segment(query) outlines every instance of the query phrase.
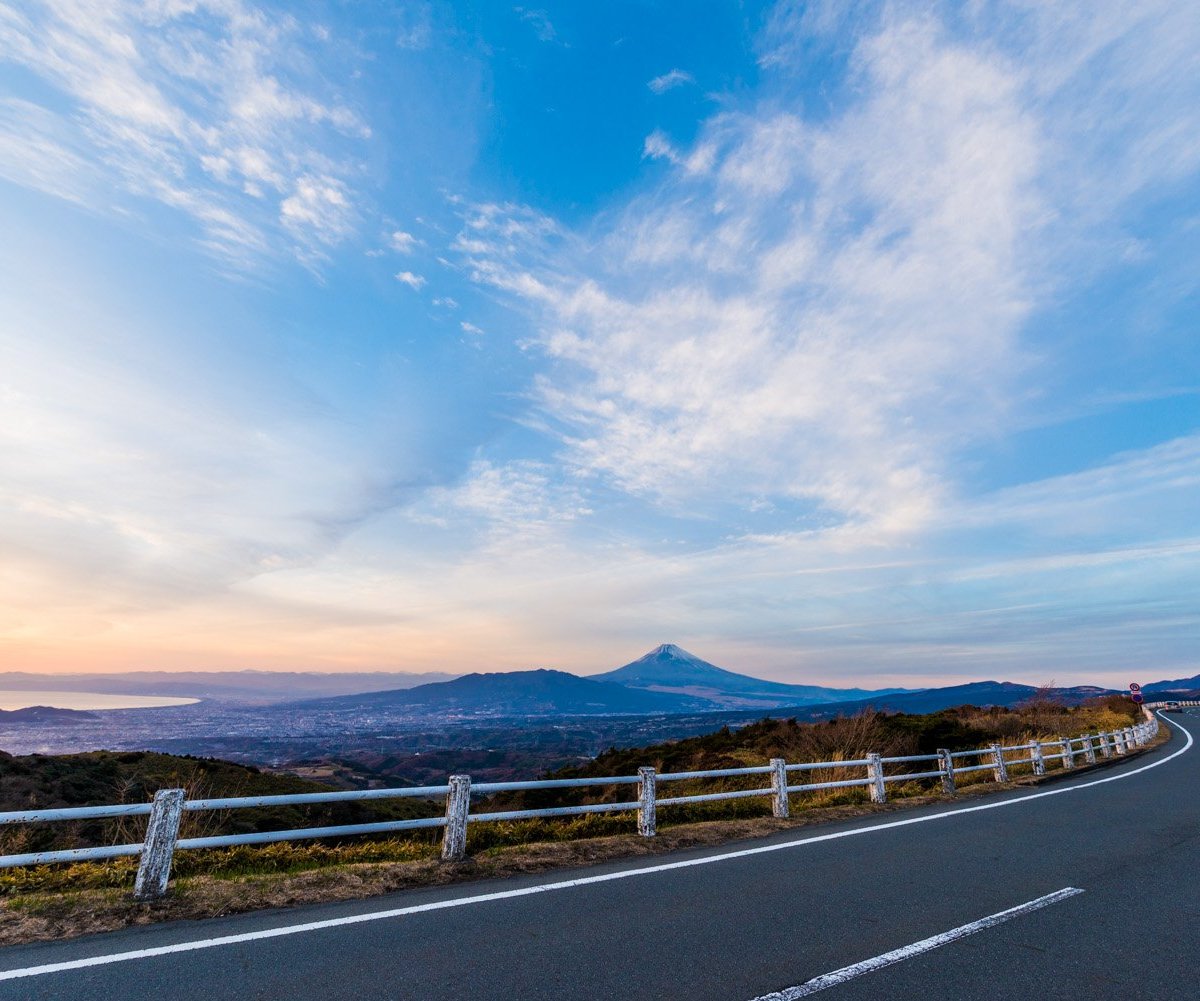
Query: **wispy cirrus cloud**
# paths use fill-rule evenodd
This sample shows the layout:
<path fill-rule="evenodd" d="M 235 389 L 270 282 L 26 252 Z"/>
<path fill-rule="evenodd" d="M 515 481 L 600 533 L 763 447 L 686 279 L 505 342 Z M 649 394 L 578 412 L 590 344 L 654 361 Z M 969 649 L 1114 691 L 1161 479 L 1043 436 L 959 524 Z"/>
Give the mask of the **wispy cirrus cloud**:
<path fill-rule="evenodd" d="M 1034 183 L 1038 153 L 1038 123 L 1022 109 L 1011 68 L 1001 59 L 955 44 L 930 23 L 905 22 L 860 43 L 853 68 L 863 99 L 831 122 L 818 124 L 772 106 L 713 119 L 666 188 L 637 202 L 603 240 L 601 255 L 573 259 L 574 274 L 530 269 L 510 241 L 487 239 L 508 217 L 490 220 L 461 244 L 485 278 L 523 293 L 545 311 L 544 350 L 555 366 L 538 384 L 542 407 L 560 426 L 571 464 L 640 495 L 674 498 L 756 493 L 806 499 L 837 517 L 913 525 L 929 515 L 938 503 L 941 458 L 955 437 L 991 421 L 999 404 L 994 387 L 1016 368 L 1015 332 L 1029 309 L 1019 242 L 1035 232 L 1042 209 Z"/>
<path fill-rule="evenodd" d="M 307 262 L 316 262 L 351 232 L 358 214 L 352 189 L 361 143 L 371 135 L 368 125 L 302 52 L 302 44 L 329 45 L 296 18 L 268 14 L 238 0 L 178 6 L 119 2 L 103 6 L 62 0 L 0 10 L 0 59 L 20 65 L 47 89 L 25 97 L 26 114 L 7 120 L 5 132 L 16 142 L 0 144 L 0 169 L 9 179 L 63 197 L 114 185 L 129 196 L 156 201 L 189 216 L 201 234 L 201 242 L 226 260 L 246 264 L 266 253 L 288 249 Z M 31 171 L 30 163 L 54 136 L 57 170 Z M 108 212 L 111 199 L 87 198 L 90 208 Z"/>
<path fill-rule="evenodd" d="M 854 525 L 738 535 L 699 550 L 648 537 L 635 523 L 613 526 L 585 482 L 564 480 L 552 462 L 477 460 L 457 484 L 432 489 L 392 518 L 415 526 L 433 552 L 420 554 L 419 587 L 402 565 L 415 559 L 411 548 L 392 565 L 347 565 L 337 553 L 312 583 L 317 590 L 335 580 L 362 614 L 378 614 L 419 601 L 424 622 L 471 623 L 471 658 L 518 667 L 548 656 L 568 668 L 600 669 L 660 638 L 678 638 L 719 662 L 784 680 L 956 683 L 994 675 L 1031 682 L 1124 683 L 1127 665 L 1153 660 L 1152 674 L 1194 673 L 1194 592 L 1200 585 L 1200 545 L 1190 508 L 1200 477 L 1200 440 L 1193 436 L 1127 455 L 1080 474 L 1056 477 L 974 499 L 949 499 L 918 540 Z M 272 574 L 255 582 L 269 592 L 281 578 Z M 375 552 L 387 551 L 378 541 L 363 540 Z"/>
<path fill-rule="evenodd" d="M 536 385 L 543 416 L 559 434 L 569 466 L 634 494 L 694 508 L 720 498 L 765 496 L 809 503 L 814 526 L 845 521 L 914 530 L 934 517 L 957 486 L 949 465 L 965 449 L 1006 425 L 1032 357 L 1022 340 L 1025 327 L 1059 283 L 1075 280 L 1079 252 L 1138 186 L 1194 166 L 1195 134 L 1169 125 L 1174 115 L 1193 116 L 1185 43 L 1165 41 L 1153 11 L 1105 5 L 1070 17 L 986 4 L 968 22 L 899 3 L 856 13 L 845 91 L 831 113 L 809 118 L 787 98 L 791 75 L 805 65 L 799 50 L 828 26 L 817 11 L 780 7 L 761 45 L 775 84 L 759 102 L 713 116 L 686 150 L 656 130 L 646 141 L 644 155 L 671 163 L 670 176 L 600 231 L 576 241 L 542 221 L 555 255 L 505 235 L 513 216 L 474 217 L 457 244 L 476 277 L 511 292 L 538 310 L 541 348 L 551 363 Z M 1116 201 L 1086 194 L 1108 179 L 1109 155 L 1120 137 L 1134 150 L 1154 149 L 1128 166 Z M 1152 108 L 1154 94 L 1171 92 L 1170 110 Z M 1198 34 L 1174 16 L 1165 19 L 1186 37 Z M 1119 124 L 1104 124 L 1110 103 L 1118 106 Z M 1173 69 L 1159 65 L 1159 51 L 1174 53 Z M 1070 168 L 1063 158 L 1075 148 L 1084 152 Z M 1087 84 L 1097 76 L 1111 81 L 1098 92 Z"/>
<path fill-rule="evenodd" d="M 558 39 L 557 32 L 546 11 L 542 9 L 533 9 L 521 7 L 515 7 L 514 12 L 525 22 L 531 26 L 538 39 L 543 42 L 552 42 Z"/>
<path fill-rule="evenodd" d="M 213 335 L 177 336 L 180 317 L 164 307 L 124 342 L 130 311 L 42 295 L 57 310 L 36 323 L 12 307 L 0 346 L 0 640 L 16 650 L 133 662 L 383 664 L 414 666 L 607 667 L 663 639 L 681 642 L 721 663 L 789 680 L 934 682 L 995 674 L 1027 680 L 1122 680 L 1126 663 L 1193 665 L 1200 563 L 1193 513 L 1200 461 L 1194 434 L 1108 458 L 1098 450 L 1054 468 L 1087 469 L 986 492 L 968 472 L 1046 415 L 1028 405 L 1041 392 L 1067 415 L 1194 381 L 1183 365 L 1154 385 L 1094 383 L 1058 398 L 1041 375 L 1064 356 L 1064 324 L 1079 355 L 1104 353 L 1085 317 L 1038 327 L 1104 268 L 1153 267 L 1164 213 L 1184 232 L 1180 193 L 1200 164 L 1199 24 L 1184 4 L 1158 0 L 1059 7 L 993 0 L 963 5 L 892 2 L 780 4 L 758 41 L 761 79 L 724 96 L 695 130 L 673 119 L 644 139 L 645 171 L 591 217 L 567 225 L 550 209 L 504 201 L 511 175 L 484 179 L 493 202 L 451 201 L 462 217 L 451 248 L 430 246 L 445 229 L 423 205 L 398 201 L 387 224 L 371 223 L 379 272 L 422 294 L 396 296 L 350 266 L 336 278 L 408 315 L 400 338 L 372 328 L 382 311 L 347 297 L 344 335 L 326 352 L 321 320 L 295 325 L 308 299 L 289 297 L 277 339 L 257 345 L 218 310 L 198 320 L 226 335 L 221 362 L 196 363 Z M 154 201 L 170 207 L 225 262 L 292 253 L 313 266 L 334 257 L 365 214 L 359 165 L 368 130 L 331 31 L 216 1 L 188 7 L 48 5 L 0 11 L 0 46 L 28 87 L 0 102 L 0 174 L 93 209 L 144 216 Z M 393 40 L 443 68 L 464 55 L 433 44 L 429 6 L 372 22 L 394 58 Z M 1152 323 L 1127 333 L 1132 348 L 1115 363 L 1155 353 Z M 640 107 L 645 73 L 618 82 Z M 0 272 L 10 305 L 24 284 Z M 1148 299 L 1163 286 L 1162 271 L 1145 278 Z M 440 294 L 426 310 L 434 260 Z M 488 416 L 462 418 L 468 399 Z"/>
<path fill-rule="evenodd" d="M 680 86 L 687 84 L 694 84 L 695 80 L 691 73 L 675 68 L 666 73 L 651 79 L 647 84 L 648 88 L 656 94 L 661 94 Z"/>

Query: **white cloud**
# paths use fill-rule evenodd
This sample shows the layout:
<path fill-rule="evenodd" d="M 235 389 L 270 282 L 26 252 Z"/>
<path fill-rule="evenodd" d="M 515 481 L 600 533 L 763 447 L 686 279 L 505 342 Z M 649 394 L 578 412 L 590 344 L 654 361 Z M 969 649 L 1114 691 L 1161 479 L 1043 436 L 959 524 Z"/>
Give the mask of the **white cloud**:
<path fill-rule="evenodd" d="M 433 40 L 433 18 L 430 4 L 423 2 L 410 2 L 395 8 L 394 14 L 399 21 L 396 38 L 396 45 L 400 48 L 420 51 L 429 48 Z"/>
<path fill-rule="evenodd" d="M 395 231 L 389 235 L 388 240 L 389 244 L 394 251 L 403 254 L 411 254 L 415 249 L 419 242 L 412 234 L 402 231 Z"/>
<path fill-rule="evenodd" d="M 543 42 L 551 42 L 556 40 L 557 33 L 545 10 L 515 7 L 514 10 L 522 20 L 531 25 L 538 39 Z"/>
<path fill-rule="evenodd" d="M 557 482 L 552 466 L 532 460 L 517 460 L 502 464 L 477 459 L 456 486 L 433 488 L 406 516 L 420 523 L 436 523 L 457 532 L 475 532 L 492 558 L 502 552 L 508 559 L 536 537 L 546 544 L 557 538 L 559 545 L 566 540 L 559 533 L 564 526 L 592 513 L 581 492 L 572 484 Z"/>
<path fill-rule="evenodd" d="M 592 500 L 589 483 L 562 479 L 561 471 L 546 463 L 477 461 L 458 484 L 435 489 L 395 517 L 435 544 L 436 556 L 422 555 L 420 572 L 404 572 L 413 550 L 394 553 L 395 566 L 346 568 L 358 585 L 347 591 L 375 612 L 420 599 L 423 624 L 472 623 L 471 644 L 491 663 L 530 649 L 572 668 L 607 668 L 668 637 L 724 665 L 788 681 L 947 684 L 993 676 L 1033 682 L 1095 683 L 1151 659 L 1163 675 L 1194 673 L 1195 593 L 1200 584 L 1200 538 L 1196 538 L 1192 499 L 1200 480 L 1200 442 L 1194 436 L 1090 469 L 970 500 L 950 499 L 921 538 L 895 537 L 861 525 L 740 535 L 700 549 L 646 537 L 624 507 L 617 520 Z M 363 539 L 364 551 L 379 553 L 378 542 Z"/>
<path fill-rule="evenodd" d="M 464 321 L 459 324 L 463 332 L 475 336 L 479 336 L 484 334 L 483 330 L 477 326 L 468 322 Z"/>
<path fill-rule="evenodd" d="M 655 129 L 646 138 L 643 145 L 643 158 L 654 159 L 664 159 L 677 165 L 682 161 L 678 152 L 667 136 L 661 130 Z"/>
<path fill-rule="evenodd" d="M 418 291 L 426 284 L 426 279 L 422 276 L 409 271 L 400 271 L 394 277 L 396 280 Z"/>
<path fill-rule="evenodd" d="M 651 79 L 646 86 L 657 95 L 682 85 L 695 83 L 694 77 L 688 72 L 675 68 L 667 73 Z"/>
<path fill-rule="evenodd" d="M 709 171 L 693 173 L 660 133 L 646 142 L 650 154 L 668 157 L 683 168 L 659 196 L 636 202 L 608 235 L 603 258 L 567 260 L 552 271 L 489 236 L 498 219 L 473 228 L 464 244 L 479 276 L 536 302 L 545 310 L 544 350 L 556 365 L 538 384 L 544 410 L 561 427 L 573 464 L 635 493 L 677 502 L 735 492 L 807 498 L 841 517 L 911 528 L 931 515 L 942 492 L 941 463 L 947 447 L 991 423 L 998 405 L 996 389 L 1016 367 L 1015 334 L 1028 309 L 1019 240 L 1035 231 L 1041 210 L 1033 183 L 1037 162 L 1037 125 L 1020 107 L 1012 69 L 998 58 L 953 44 L 927 22 L 901 22 L 860 45 L 856 61 L 861 103 L 819 126 L 765 104 L 761 112 L 716 117 L 698 142 L 712 162 Z"/>
<path fill-rule="evenodd" d="M 84 159 L 78 149 L 78 139 L 61 119 L 35 104 L 20 99 L 0 99 L 0 176 L 15 184 L 42 191 L 69 201 L 86 204 L 94 188 L 88 176 Z"/>
<path fill-rule="evenodd" d="M 432 304 L 436 306 L 448 309 L 457 309 L 459 306 L 458 302 L 454 299 L 450 297 L 439 297 L 432 300 Z"/>
<path fill-rule="evenodd" d="M 201 233 L 200 243 L 231 261 L 248 265 L 253 257 L 290 247 L 302 260 L 311 261 L 352 231 L 356 148 L 371 135 L 369 127 L 318 74 L 300 47 L 315 44 L 334 50 L 290 16 L 270 16 L 238 0 L 206 0 L 182 5 L 120 1 L 107 4 L 32 4 L 0 14 L 0 55 L 37 77 L 53 96 L 44 98 L 16 132 L 26 149 L 0 144 L 0 171 L 13 180 L 66 197 L 108 189 L 108 198 L 89 197 L 90 207 L 107 212 L 124 196 L 156 200 L 190 216 Z M 35 173 L 23 168 L 52 135 L 74 137 L 54 171 Z"/>
<path fill-rule="evenodd" d="M 335 178 L 303 176 L 297 180 L 293 193 L 282 201 L 280 207 L 280 219 L 288 229 L 312 240 L 327 244 L 337 243 L 352 230 L 352 210 L 344 185 Z"/>
<path fill-rule="evenodd" d="M 517 240 L 506 237 L 517 215 L 508 205 L 470 219 L 456 244 L 475 277 L 524 300 L 539 312 L 541 346 L 552 363 L 536 383 L 546 426 L 556 430 L 575 469 L 636 494 L 691 509 L 742 495 L 809 501 L 822 516 L 908 531 L 931 522 L 956 488 L 950 466 L 961 451 L 1003 428 L 1031 360 L 1022 348 L 1022 329 L 1061 275 L 1076 267 L 1090 224 L 1152 176 L 1171 176 L 1200 160 L 1198 135 L 1169 127 L 1172 116 L 1195 116 L 1196 75 L 1187 73 L 1187 43 L 1162 39 L 1155 15 L 1111 4 L 1066 18 L 986 4 L 965 30 L 940 24 L 927 10 L 894 3 L 877 17 L 859 18 L 846 87 L 830 112 L 810 117 L 786 95 L 803 56 L 782 43 L 782 24 L 802 38 L 813 24 L 781 7 L 764 50 L 777 81 L 756 104 L 714 115 L 687 151 L 656 130 L 645 140 L 644 155 L 671 163 L 668 180 L 635 201 L 602 232 L 576 241 L 550 224 Z M 1064 134 L 1089 154 L 1071 168 L 1065 162 Z M 1107 170 L 1110 155 L 1129 165 L 1114 188 Z M 1174 30 L 1194 39 L 1198 29 L 1160 11 Z M 1129 148 L 1156 151 L 1135 160 L 1116 137 L 1133 136 Z M 1107 126 L 1109 102 L 1119 106 L 1120 128 Z M 1172 95 L 1166 110 L 1152 108 L 1155 91 Z M 1108 85 L 1088 88 L 1100 68 Z M 1026 58 L 1030 29 L 1038 58 Z"/>

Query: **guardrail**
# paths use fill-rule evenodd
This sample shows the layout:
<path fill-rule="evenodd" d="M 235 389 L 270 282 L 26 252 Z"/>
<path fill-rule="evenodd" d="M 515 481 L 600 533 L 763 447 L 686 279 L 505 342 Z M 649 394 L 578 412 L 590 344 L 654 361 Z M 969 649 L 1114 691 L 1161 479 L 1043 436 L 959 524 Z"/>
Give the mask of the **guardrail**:
<path fill-rule="evenodd" d="M 1034 775 L 1044 775 L 1050 761 L 1065 769 L 1115 756 L 1147 743 L 1159 730 L 1158 720 L 1147 712 L 1147 720 L 1132 727 L 1076 737 L 952 752 L 943 748 L 932 754 L 885 757 L 872 753 L 856 760 L 789 763 L 777 757 L 764 766 L 660 774 L 652 767 L 639 767 L 637 775 L 587 778 L 479 783 L 473 785 L 468 775 L 451 775 L 443 786 L 187 800 L 185 789 L 160 789 L 149 803 L 7 812 L 0 814 L 0 825 L 8 825 L 148 816 L 144 842 L 0 856 L 0 868 L 141 856 L 134 887 L 134 899 L 151 900 L 165 895 L 175 851 L 438 828 L 443 828 L 442 859 L 455 861 L 465 857 L 468 824 L 625 811 L 636 812 L 638 834 L 655 837 L 657 807 L 755 797 L 770 797 L 774 817 L 788 818 L 792 794 L 840 788 L 865 787 L 872 803 L 885 803 L 889 783 L 937 780 L 944 794 L 956 794 L 956 776 L 989 770 L 996 782 L 1008 781 L 1010 766 L 1029 765 Z M 445 799 L 445 816 L 357 824 L 190 838 L 178 837 L 182 814 L 192 812 L 416 797 Z M 513 791 L 636 785 L 636 800 L 546 808 L 471 813 L 471 797 Z M 750 789 L 661 797 L 658 785 L 691 780 L 757 776 L 762 774 L 769 784 Z M 864 777 L 819 781 L 821 773 L 828 769 L 865 769 Z M 806 776 L 818 781 L 794 782 Z"/>

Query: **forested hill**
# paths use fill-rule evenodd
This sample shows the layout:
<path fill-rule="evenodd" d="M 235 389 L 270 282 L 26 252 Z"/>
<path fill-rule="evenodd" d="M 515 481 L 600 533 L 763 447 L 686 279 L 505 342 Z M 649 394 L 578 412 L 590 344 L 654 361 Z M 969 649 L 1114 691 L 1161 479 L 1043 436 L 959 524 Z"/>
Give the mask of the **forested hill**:
<path fill-rule="evenodd" d="M 1088 730 L 1126 726 L 1139 717 L 1137 707 L 1123 696 L 1108 696 L 1080 706 L 1067 706 L 1052 702 L 1033 703 L 1017 707 L 989 707 L 961 706 L 927 714 L 888 714 L 869 711 L 822 722 L 805 723 L 792 719 L 764 719 L 735 730 L 725 727 L 710 734 L 643 747 L 608 750 L 585 765 L 555 771 L 551 777 L 636 775 L 638 766 L 652 765 L 662 772 L 705 770 L 765 764 L 770 758 L 781 757 L 791 762 L 826 760 L 839 756 L 850 759 L 871 751 L 887 755 L 934 753 L 938 748 L 959 750 L 977 747 L 992 740 L 1006 740 L 1030 733 L 1044 736 L 1076 734 Z"/>
<path fill-rule="evenodd" d="M 331 787 L 296 777 L 271 773 L 225 761 L 147 752 L 97 752 L 79 754 L 14 756 L 0 751 L 0 811 L 148 802 L 159 788 L 185 788 L 190 798 L 254 796 L 335 791 Z M 429 815 L 440 805 L 411 798 L 232 810 L 185 814 L 184 837 L 219 831 L 230 834 L 315 826 L 352 824 Z M 0 830 L 0 853 L 48 850 L 141 840 L 145 817 L 14 826 Z"/>
<path fill-rule="evenodd" d="M 102 751 L 65 755 L 37 755 L 16 756 L 0 751 L 0 810 L 45 809 L 75 806 L 147 802 L 159 788 L 187 788 L 190 797 L 272 795 L 329 790 L 325 786 L 295 777 L 263 772 L 257 768 L 220 760 L 146 752 L 110 752 Z"/>

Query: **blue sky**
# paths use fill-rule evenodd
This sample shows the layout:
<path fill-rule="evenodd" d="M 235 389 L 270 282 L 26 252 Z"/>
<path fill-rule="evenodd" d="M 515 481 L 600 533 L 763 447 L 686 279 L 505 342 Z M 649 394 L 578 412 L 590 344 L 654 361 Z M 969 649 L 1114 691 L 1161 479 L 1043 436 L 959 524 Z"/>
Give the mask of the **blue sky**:
<path fill-rule="evenodd" d="M 1200 578 L 1200 309 L 1200 22 L 1182 2 L 781 3 L 399 4 L 65 1 L 0 6 L 0 650 L 7 668 L 51 671 L 174 668 L 604 670 L 670 640 L 720 664 L 777 679 L 849 684 L 946 683 L 976 679 L 1112 683 L 1195 674 Z"/>

